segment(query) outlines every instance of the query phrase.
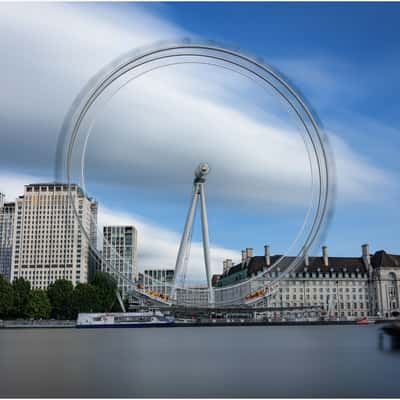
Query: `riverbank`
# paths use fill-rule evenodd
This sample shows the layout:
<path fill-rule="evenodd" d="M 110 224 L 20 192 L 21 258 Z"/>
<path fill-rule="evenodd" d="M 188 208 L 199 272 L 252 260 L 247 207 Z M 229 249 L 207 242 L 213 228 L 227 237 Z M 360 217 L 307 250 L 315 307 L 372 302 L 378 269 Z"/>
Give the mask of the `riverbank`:
<path fill-rule="evenodd" d="M 217 321 L 183 322 L 176 322 L 175 324 L 163 327 L 170 327 L 174 328 L 185 327 L 225 327 L 230 326 L 234 327 L 243 326 L 311 326 L 334 325 L 357 325 L 357 320 L 335 321 L 325 321 L 323 320 L 311 321 L 234 321 L 229 322 L 215 320 Z M 76 320 L 6 320 L 4 321 L 0 321 L 0 329 L 33 329 L 72 328 L 76 328 Z M 378 320 L 376 323 L 388 322 L 390 320 Z M 118 328 L 129 328 L 127 327 L 121 326 Z M 150 325 L 146 327 L 154 327 Z"/>
<path fill-rule="evenodd" d="M 27 329 L 34 328 L 44 328 L 48 329 L 53 328 L 75 328 L 76 324 L 76 320 L 0 320 L 0 329 L 16 329 L 29 328 Z"/>

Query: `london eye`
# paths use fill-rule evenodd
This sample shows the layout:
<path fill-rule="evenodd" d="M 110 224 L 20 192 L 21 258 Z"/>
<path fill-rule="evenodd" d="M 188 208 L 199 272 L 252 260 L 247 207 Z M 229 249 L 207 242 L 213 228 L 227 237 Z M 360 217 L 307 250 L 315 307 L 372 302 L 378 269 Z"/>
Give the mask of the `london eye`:
<path fill-rule="evenodd" d="M 88 139 L 94 120 L 99 109 L 122 88 L 130 82 L 154 71 L 175 65 L 190 64 L 206 65 L 231 71 L 273 91 L 292 111 L 301 127 L 302 137 L 308 157 L 312 185 L 309 195 L 309 201 L 302 225 L 287 252 L 297 249 L 295 257 L 280 256 L 270 265 L 266 266 L 253 275 L 239 282 L 220 287 L 212 285 L 212 273 L 210 241 L 206 205 L 206 181 L 212 178 L 213 166 L 208 164 L 206 160 L 198 160 L 199 164 L 195 170 L 192 184 L 190 201 L 176 259 L 173 283 L 166 284 L 149 275 L 144 278 L 155 285 L 163 285 L 167 289 L 161 293 L 147 288 L 140 282 L 132 279 L 116 268 L 108 261 L 104 260 L 96 248 L 91 249 L 107 268 L 129 284 L 133 295 L 153 303 L 168 306 L 174 305 L 206 307 L 221 307 L 235 305 L 256 305 L 279 290 L 279 282 L 286 276 L 298 268 L 314 243 L 319 240 L 326 224 L 331 209 L 334 178 L 329 150 L 327 143 L 317 118 L 300 94 L 275 70 L 258 59 L 214 43 L 191 42 L 189 39 L 176 43 L 160 44 L 152 48 L 136 50 L 115 60 L 94 76 L 77 97 L 64 121 L 58 146 L 56 172 L 57 177 L 66 180 L 70 185 L 78 180 L 81 187 L 86 191 L 84 165 Z M 186 274 L 190 267 L 190 252 L 194 221 L 198 206 L 200 211 L 204 265 L 207 283 L 205 288 L 192 288 L 185 285 Z M 89 238 L 90 234 L 84 228 L 78 217 L 76 206 L 72 203 L 83 234 Z M 121 257 L 114 248 L 113 252 L 115 258 Z"/>

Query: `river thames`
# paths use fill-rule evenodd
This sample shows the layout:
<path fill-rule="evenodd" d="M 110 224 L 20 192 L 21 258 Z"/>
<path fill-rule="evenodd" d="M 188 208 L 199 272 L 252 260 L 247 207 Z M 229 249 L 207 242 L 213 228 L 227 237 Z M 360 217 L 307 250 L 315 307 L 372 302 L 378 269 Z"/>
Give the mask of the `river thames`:
<path fill-rule="evenodd" d="M 0 372 L 2 397 L 400 397 L 400 353 L 389 337 L 381 335 L 379 326 L 312 326 L 208 327 L 80 330 L 76 329 L 0 329 Z"/>

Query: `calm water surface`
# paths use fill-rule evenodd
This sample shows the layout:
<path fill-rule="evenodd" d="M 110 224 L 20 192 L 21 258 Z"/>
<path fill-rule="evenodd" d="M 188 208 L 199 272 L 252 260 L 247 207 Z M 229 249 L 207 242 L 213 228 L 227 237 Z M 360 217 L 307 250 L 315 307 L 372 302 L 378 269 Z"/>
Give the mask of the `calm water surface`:
<path fill-rule="evenodd" d="M 378 326 L 320 326 L 290 327 L 244 327 L 109 329 L 79 330 L 71 329 L 0 330 L 0 396 L 5 397 L 366 397 L 400 397 L 400 352 L 387 336 L 382 337 Z"/>

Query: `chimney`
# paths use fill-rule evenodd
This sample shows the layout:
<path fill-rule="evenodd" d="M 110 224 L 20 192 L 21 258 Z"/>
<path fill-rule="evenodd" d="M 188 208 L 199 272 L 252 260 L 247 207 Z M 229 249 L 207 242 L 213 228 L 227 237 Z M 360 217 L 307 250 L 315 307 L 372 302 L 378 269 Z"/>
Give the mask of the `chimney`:
<path fill-rule="evenodd" d="M 364 244 L 360 247 L 362 247 L 362 256 L 365 266 L 366 264 L 367 269 L 369 269 L 370 263 L 370 259 L 369 246 L 368 244 Z"/>
<path fill-rule="evenodd" d="M 223 273 L 225 273 L 227 269 L 227 260 L 223 260 Z"/>
<path fill-rule="evenodd" d="M 265 245 L 264 248 L 265 256 L 265 260 L 267 267 L 269 267 L 271 263 L 270 256 L 270 247 L 269 245 Z"/>
<path fill-rule="evenodd" d="M 246 257 L 246 250 L 242 250 L 241 252 L 242 256 L 242 263 L 245 261 Z"/>
<path fill-rule="evenodd" d="M 306 267 L 309 267 L 309 259 L 308 252 L 306 249 L 304 252 L 304 263 Z"/>
<path fill-rule="evenodd" d="M 246 259 L 249 259 L 253 257 L 253 248 L 246 248 Z"/>
<path fill-rule="evenodd" d="M 229 270 L 233 265 L 233 263 L 232 259 L 227 259 L 226 261 L 227 265 L 227 269 Z"/>
<path fill-rule="evenodd" d="M 328 266 L 329 262 L 328 264 L 328 257 L 327 246 L 322 246 L 322 251 L 324 266 Z"/>

